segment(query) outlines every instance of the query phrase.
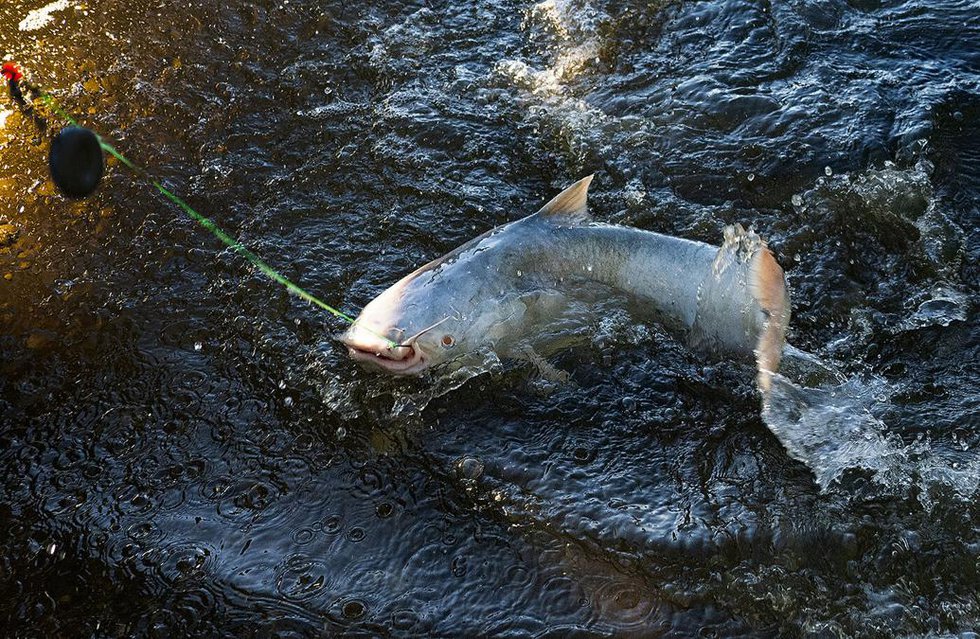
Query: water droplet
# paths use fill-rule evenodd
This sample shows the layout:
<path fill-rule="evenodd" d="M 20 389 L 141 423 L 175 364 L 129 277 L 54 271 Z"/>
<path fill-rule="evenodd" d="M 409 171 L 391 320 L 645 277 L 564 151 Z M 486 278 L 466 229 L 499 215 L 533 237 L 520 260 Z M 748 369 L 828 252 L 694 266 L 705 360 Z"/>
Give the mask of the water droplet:
<path fill-rule="evenodd" d="M 800 262 L 801 260 L 801 255 L 798 253 L 796 253 L 795 255 L 794 253 L 793 260 L 796 262 Z"/>
<path fill-rule="evenodd" d="M 792 204 L 797 207 L 799 207 L 803 205 L 803 197 L 798 194 L 794 194 L 792 197 Z"/>
<path fill-rule="evenodd" d="M 588 265 L 587 267 L 587 271 L 590 272 L 594 271 L 593 270 L 593 266 L 592 265 Z"/>
<path fill-rule="evenodd" d="M 56 543 L 51 543 L 48 547 L 47 551 L 49 555 L 54 555 L 57 550 L 57 546 Z"/>
<path fill-rule="evenodd" d="M 524 274 L 522 272 L 521 270 L 517 270 L 517 276 L 520 277 Z"/>
<path fill-rule="evenodd" d="M 278 388 L 281 389 L 285 389 L 286 385 L 285 381 L 284 380 L 280 380 L 278 384 Z"/>
<path fill-rule="evenodd" d="M 464 479 L 472 480 L 476 480 L 482 475 L 484 468 L 484 464 L 476 458 L 467 456 L 459 460 L 456 465 L 456 469 L 459 476 Z"/>
<path fill-rule="evenodd" d="M 467 571 L 467 558 L 460 556 L 453 559 L 451 563 L 451 570 L 453 575 L 457 577 L 461 577 L 465 575 Z"/>
<path fill-rule="evenodd" d="M 750 182 L 754 181 L 755 177 L 754 173 L 749 173 L 747 177 L 747 180 Z"/>
<path fill-rule="evenodd" d="M 573 451 L 573 456 L 576 462 L 580 464 L 584 464 L 590 462 L 593 456 L 592 452 L 588 449 L 584 447 L 576 447 Z"/>
<path fill-rule="evenodd" d="M 343 427 L 339 427 L 336 432 L 336 436 L 338 440 L 342 440 L 346 437 L 347 433 L 346 429 Z"/>
<path fill-rule="evenodd" d="M 366 608 L 364 604 L 356 600 L 352 600 L 343 605 L 342 612 L 344 617 L 350 619 L 355 619 L 359 618 L 365 614 Z"/>
<path fill-rule="evenodd" d="M 310 528 L 302 528 L 293 535 L 293 539 L 300 545 L 304 545 L 308 543 L 313 540 L 315 536 L 315 532 Z"/>
<path fill-rule="evenodd" d="M 322 530 L 329 534 L 334 534 L 340 531 L 341 527 L 341 520 L 339 516 L 335 515 L 331 515 L 322 521 Z"/>
<path fill-rule="evenodd" d="M 825 175 L 828 176 L 832 176 L 833 172 L 830 166 L 825 166 L 824 171 Z"/>
<path fill-rule="evenodd" d="M 194 350 L 197 351 L 201 351 L 203 348 L 203 343 L 201 342 L 195 342 L 194 346 Z"/>
<path fill-rule="evenodd" d="M 348 533 L 347 538 L 351 541 L 356 543 L 362 541 L 365 537 L 366 534 L 363 528 L 357 527 L 349 529 Z"/>
<path fill-rule="evenodd" d="M 289 407 L 293 406 L 294 401 L 292 397 L 288 396 L 287 396 L 284 401 L 285 405 Z"/>

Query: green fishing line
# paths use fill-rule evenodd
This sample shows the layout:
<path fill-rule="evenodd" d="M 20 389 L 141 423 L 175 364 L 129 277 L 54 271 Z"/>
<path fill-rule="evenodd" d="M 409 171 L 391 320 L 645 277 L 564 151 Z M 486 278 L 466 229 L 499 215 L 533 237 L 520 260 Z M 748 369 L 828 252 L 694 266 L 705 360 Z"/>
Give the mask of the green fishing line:
<path fill-rule="evenodd" d="M 357 320 L 321 300 L 285 277 L 237 240 L 223 230 L 209 218 L 199 213 L 185 201 L 151 177 L 146 170 L 129 160 L 112 145 L 96 134 L 102 149 L 116 158 L 136 175 L 145 178 L 166 198 L 187 214 L 192 219 L 209 231 L 222 242 L 244 258 L 262 273 L 294 294 L 339 318 L 353 325 Z M 67 112 L 62 109 L 51 95 L 45 93 L 40 97 L 55 113 L 74 126 L 80 126 Z M 399 346 L 396 342 L 369 329 L 361 327 L 387 343 L 391 349 Z"/>

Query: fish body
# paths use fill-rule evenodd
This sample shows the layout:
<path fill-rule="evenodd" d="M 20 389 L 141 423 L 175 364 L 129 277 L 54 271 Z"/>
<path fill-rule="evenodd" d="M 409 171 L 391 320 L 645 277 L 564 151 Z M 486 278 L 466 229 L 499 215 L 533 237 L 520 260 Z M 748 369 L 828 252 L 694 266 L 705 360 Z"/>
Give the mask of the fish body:
<path fill-rule="evenodd" d="M 341 338 L 353 358 L 394 374 L 414 374 L 448 361 L 463 362 L 469 355 L 489 349 L 507 356 L 509 349 L 559 315 L 578 289 L 600 284 L 627 294 L 650 306 L 668 327 L 684 335 L 694 347 L 717 354 L 756 359 L 759 387 L 767 393 L 772 375 L 778 368 L 789 318 L 789 301 L 784 275 L 766 245 L 756 234 L 737 225 L 726 228 L 721 247 L 633 228 L 593 222 L 588 215 L 586 201 L 591 176 L 573 184 L 533 215 L 493 229 L 409 274 L 371 301 Z"/>

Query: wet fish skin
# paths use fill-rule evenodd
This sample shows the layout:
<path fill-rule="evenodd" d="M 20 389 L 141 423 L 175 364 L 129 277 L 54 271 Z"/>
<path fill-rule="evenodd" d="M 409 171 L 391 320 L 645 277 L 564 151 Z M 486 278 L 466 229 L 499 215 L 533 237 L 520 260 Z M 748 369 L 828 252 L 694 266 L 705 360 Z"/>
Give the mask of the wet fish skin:
<path fill-rule="evenodd" d="M 764 243 L 756 234 L 737 225 L 728 227 L 721 247 L 633 228 L 592 222 L 587 213 L 587 196 L 591 176 L 572 184 L 534 215 L 495 228 L 414 271 L 372 300 L 363 310 L 354 325 L 340 337 L 353 358 L 395 374 L 414 374 L 446 362 L 465 362 L 468 356 L 489 349 L 506 356 L 517 342 L 538 330 L 561 312 L 563 300 L 574 298 L 578 287 L 589 282 L 609 286 L 651 305 L 668 326 L 683 334 L 695 348 L 721 355 L 756 359 L 759 389 L 768 393 L 771 376 L 778 368 L 789 320 L 789 299 L 783 272 Z M 393 340 L 401 346 L 392 347 L 379 336 Z"/>

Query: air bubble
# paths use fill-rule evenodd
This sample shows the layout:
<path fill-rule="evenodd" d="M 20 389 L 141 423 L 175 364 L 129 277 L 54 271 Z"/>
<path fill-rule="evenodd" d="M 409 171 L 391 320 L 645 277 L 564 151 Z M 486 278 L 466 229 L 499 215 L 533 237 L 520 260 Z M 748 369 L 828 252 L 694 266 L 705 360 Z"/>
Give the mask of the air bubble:
<path fill-rule="evenodd" d="M 343 605 L 342 609 L 342 613 L 345 618 L 352 619 L 357 619 L 363 616 L 366 611 L 366 606 L 361 602 L 356 600 L 352 600 Z"/>
<path fill-rule="evenodd" d="M 451 570 L 453 575 L 457 577 L 461 577 L 465 575 L 467 571 L 467 558 L 460 556 L 453 559 L 451 563 Z"/>
<path fill-rule="evenodd" d="M 803 205 L 803 197 L 798 194 L 794 194 L 791 199 L 792 203 L 794 206 L 799 207 Z"/>
<path fill-rule="evenodd" d="M 201 342 L 195 342 L 194 346 L 194 350 L 199 352 L 202 351 L 203 347 L 203 343 Z"/>
<path fill-rule="evenodd" d="M 825 175 L 828 176 L 832 176 L 833 172 L 830 166 L 825 166 L 824 171 Z"/>
<path fill-rule="evenodd" d="M 472 480 L 476 480 L 483 474 L 484 468 L 484 464 L 477 458 L 466 456 L 459 460 L 456 465 L 456 470 L 459 476 L 463 479 Z"/>
<path fill-rule="evenodd" d="M 749 173 L 747 177 L 747 180 L 750 182 L 754 181 L 755 177 L 755 174 L 753 173 Z"/>
<path fill-rule="evenodd" d="M 366 534 L 363 528 L 358 527 L 354 527 L 348 531 L 347 538 L 351 541 L 355 543 L 362 541 L 365 538 Z"/>

